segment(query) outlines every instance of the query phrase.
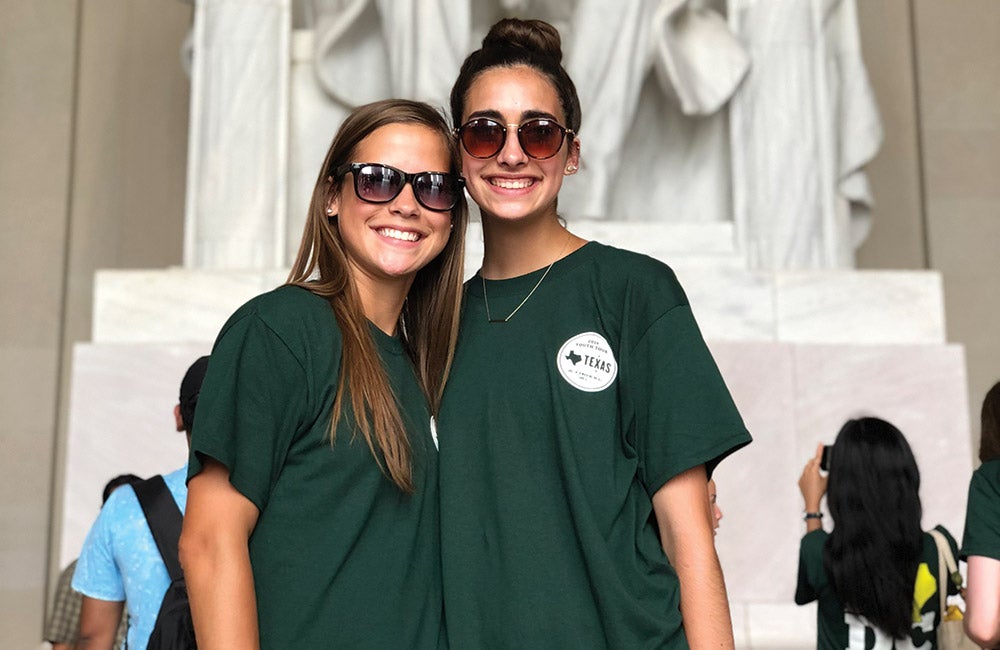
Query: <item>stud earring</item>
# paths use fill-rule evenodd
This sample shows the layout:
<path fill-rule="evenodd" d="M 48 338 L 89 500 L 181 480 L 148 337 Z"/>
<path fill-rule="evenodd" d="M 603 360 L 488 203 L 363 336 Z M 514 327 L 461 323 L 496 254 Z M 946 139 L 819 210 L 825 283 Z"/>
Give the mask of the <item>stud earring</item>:
<path fill-rule="evenodd" d="M 326 213 L 327 215 L 332 217 L 333 215 L 333 211 L 331 207 L 328 207 L 326 211 Z"/>
<path fill-rule="evenodd" d="M 566 173 L 571 174 L 576 172 L 577 170 L 577 166 L 572 164 L 566 166 Z"/>

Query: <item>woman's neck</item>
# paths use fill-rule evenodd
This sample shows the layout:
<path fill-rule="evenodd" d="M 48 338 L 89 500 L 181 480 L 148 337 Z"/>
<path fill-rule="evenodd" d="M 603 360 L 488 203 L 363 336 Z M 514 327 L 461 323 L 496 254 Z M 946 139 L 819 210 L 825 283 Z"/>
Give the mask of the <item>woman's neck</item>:
<path fill-rule="evenodd" d="M 485 250 L 481 273 L 485 279 L 506 279 L 526 274 L 548 265 L 581 247 L 586 241 L 572 234 L 554 217 L 531 222 L 502 220 L 484 216 L 483 223 Z"/>
<path fill-rule="evenodd" d="M 412 278 L 401 279 L 390 281 L 375 281 L 371 278 L 359 273 L 355 275 L 355 284 L 365 317 L 381 330 L 391 336 L 396 334 L 396 330 L 402 308 L 412 282 Z"/>

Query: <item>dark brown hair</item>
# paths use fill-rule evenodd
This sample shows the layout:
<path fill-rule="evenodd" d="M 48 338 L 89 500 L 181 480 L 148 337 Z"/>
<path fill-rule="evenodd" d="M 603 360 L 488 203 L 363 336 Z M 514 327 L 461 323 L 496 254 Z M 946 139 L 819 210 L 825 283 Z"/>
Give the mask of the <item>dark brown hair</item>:
<path fill-rule="evenodd" d="M 514 18 L 505 18 L 494 24 L 482 42 L 482 48 L 471 53 L 465 60 L 450 95 L 451 116 L 455 128 L 461 126 L 468 92 L 478 75 L 492 68 L 524 65 L 534 69 L 548 78 L 558 94 L 565 117 L 566 127 L 578 134 L 581 122 L 581 108 L 575 85 L 561 63 L 562 58 L 561 41 L 558 30 L 550 24 L 541 20 L 525 20 Z"/>
<path fill-rule="evenodd" d="M 1000 458 L 1000 382 L 997 382 L 987 393 L 982 404 L 981 419 L 981 435 L 979 451 L 979 458 L 981 463 Z"/>
<path fill-rule="evenodd" d="M 351 274 L 339 230 L 326 213 L 327 205 L 342 192 L 344 177 L 335 178 L 334 170 L 351 160 L 361 143 L 379 127 L 399 123 L 425 126 L 439 134 L 449 156 L 449 173 L 460 174 L 460 155 L 444 115 L 425 103 L 391 98 L 356 108 L 342 124 L 327 153 L 314 188 L 301 244 L 286 284 L 302 287 L 330 301 L 342 334 L 342 371 L 339 376 L 331 426 L 331 441 L 343 410 L 345 391 L 349 393 L 356 428 L 363 436 L 380 467 L 405 492 L 412 492 L 411 452 L 408 438 L 391 385 L 382 365 Z M 399 318 L 398 330 L 415 367 L 432 414 L 436 414 L 453 355 L 457 335 L 463 274 L 467 205 L 464 197 L 451 211 L 453 229 L 444 250 L 433 260 L 417 272 Z"/>

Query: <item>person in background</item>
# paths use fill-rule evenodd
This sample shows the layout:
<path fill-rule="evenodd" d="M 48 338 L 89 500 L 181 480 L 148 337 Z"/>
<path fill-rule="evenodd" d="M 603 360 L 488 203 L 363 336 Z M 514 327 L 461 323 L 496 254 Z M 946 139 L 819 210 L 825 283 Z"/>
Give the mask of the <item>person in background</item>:
<path fill-rule="evenodd" d="M 432 426 L 457 335 L 467 213 L 456 147 L 444 115 L 424 103 L 387 99 L 355 109 L 342 124 L 319 171 L 299 252 L 286 285 L 251 300 L 233 315 L 217 337 L 195 427 L 191 459 L 189 504 L 179 545 L 200 649 L 433 648 L 447 645 L 442 618 L 437 455 Z"/>
<path fill-rule="evenodd" d="M 751 439 L 697 326 L 686 297 L 671 269 L 652 258 L 581 239 L 563 226 L 556 206 L 564 177 L 574 174 L 581 164 L 580 101 L 563 64 L 558 30 L 543 21 L 506 19 L 492 26 L 480 49 L 467 56 L 451 94 L 452 119 L 462 147 L 462 167 L 470 195 L 481 209 L 485 248 L 481 270 L 467 283 L 459 342 L 440 417 L 442 550 L 448 635 L 454 648 L 640 648 L 733 647 L 733 637 L 723 576 L 713 540 L 713 518 L 707 502 L 707 482 L 719 462 Z"/>
<path fill-rule="evenodd" d="M 81 605 L 83 596 L 72 588 L 71 583 L 77 562 L 75 558 L 60 574 L 44 632 L 44 640 L 52 645 L 53 650 L 72 650 L 78 638 Z M 102 507 L 115 489 L 123 485 L 131 485 L 141 481 L 141 478 L 133 474 L 123 474 L 112 478 L 104 487 L 102 494 Z M 121 617 L 114 644 L 114 648 L 121 648 L 127 628 L 127 611 Z"/>
<path fill-rule="evenodd" d="M 126 607 L 128 611 L 127 649 L 132 650 L 145 650 L 170 581 L 168 573 L 135 493 L 130 485 L 113 492 L 89 532 L 83 546 L 71 585 L 83 594 L 77 650 L 109 650 L 114 646 L 115 631 Z M 180 384 L 179 401 L 173 410 L 176 431 L 185 433 L 186 444 L 190 444 L 191 430 L 203 378 L 208 365 L 208 356 L 203 356 L 195 361 L 187 370 Z M 187 468 L 186 464 L 163 477 L 179 509 L 184 512 L 187 494 L 185 482 Z"/>
<path fill-rule="evenodd" d="M 868 648 L 936 648 L 936 630 L 941 620 L 939 589 L 947 589 L 948 594 L 958 593 L 954 584 L 938 585 L 938 551 L 933 537 L 921 529 L 920 477 L 918 467 L 903 433 L 889 422 L 872 416 L 846 421 L 829 452 L 828 475 L 820 472 L 823 444 L 806 464 L 798 483 L 805 503 L 806 532 L 801 541 L 795 602 L 800 605 L 817 601 L 817 649 L 822 650 L 864 650 Z M 833 527 L 829 533 L 822 528 L 821 502 L 825 493 Z M 957 545 L 947 529 L 937 526 L 957 556 Z"/>
<path fill-rule="evenodd" d="M 987 392 L 982 406 L 979 457 L 982 464 L 974 473 L 970 482 L 961 556 L 967 563 L 967 586 L 965 596 L 966 607 L 964 624 L 967 635 L 983 648 L 1000 648 L 1000 381 Z"/>

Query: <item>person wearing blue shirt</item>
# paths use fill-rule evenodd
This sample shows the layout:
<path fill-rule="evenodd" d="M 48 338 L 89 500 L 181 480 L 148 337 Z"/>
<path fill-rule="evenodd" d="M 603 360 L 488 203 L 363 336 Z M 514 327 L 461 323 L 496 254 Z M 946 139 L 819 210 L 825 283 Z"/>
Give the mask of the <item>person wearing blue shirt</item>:
<path fill-rule="evenodd" d="M 115 631 L 123 609 L 127 603 L 128 615 L 127 649 L 144 650 L 154 626 L 161 603 L 170 583 L 170 579 L 132 485 L 124 486 L 110 497 L 86 537 L 73 578 L 72 587 L 83 594 L 79 638 L 76 648 L 90 650 L 112 650 L 115 638 Z M 206 356 L 198 359 L 188 370 L 181 383 L 179 403 L 173 408 L 177 430 L 185 432 L 190 446 L 190 432 L 199 393 L 208 363 Z M 182 514 L 185 510 L 187 465 L 163 476 L 165 481 Z"/>

